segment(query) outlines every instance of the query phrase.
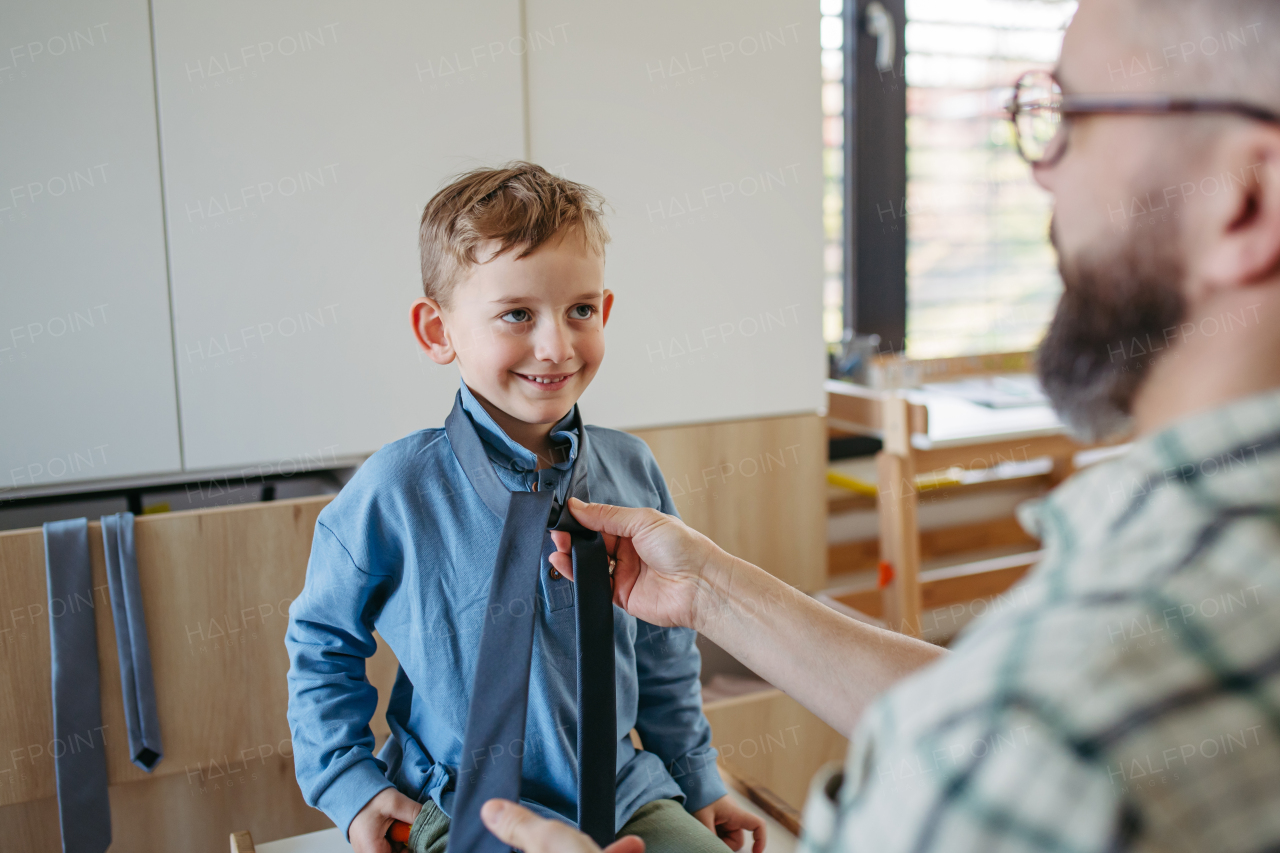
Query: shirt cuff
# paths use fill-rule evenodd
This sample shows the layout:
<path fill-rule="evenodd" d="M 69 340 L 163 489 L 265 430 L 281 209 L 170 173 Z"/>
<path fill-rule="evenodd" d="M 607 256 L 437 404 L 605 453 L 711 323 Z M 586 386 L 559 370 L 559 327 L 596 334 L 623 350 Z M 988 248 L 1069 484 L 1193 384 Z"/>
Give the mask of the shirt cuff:
<path fill-rule="evenodd" d="M 351 822 L 370 800 L 383 790 L 393 786 L 381 770 L 377 761 L 371 757 L 354 764 L 332 781 L 317 799 L 316 806 L 322 811 L 347 835 Z"/>
<path fill-rule="evenodd" d="M 673 779 L 685 794 L 686 799 L 684 805 L 686 811 L 693 813 L 709 805 L 727 794 L 727 790 L 720 775 L 716 762 L 718 753 L 715 749 L 708 747 L 690 753 L 672 763 L 670 770 Z"/>

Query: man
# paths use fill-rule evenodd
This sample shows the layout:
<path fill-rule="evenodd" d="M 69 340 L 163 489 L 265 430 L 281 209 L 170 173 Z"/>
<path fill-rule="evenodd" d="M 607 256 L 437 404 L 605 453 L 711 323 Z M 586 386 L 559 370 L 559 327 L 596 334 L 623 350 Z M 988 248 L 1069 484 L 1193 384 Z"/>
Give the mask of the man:
<path fill-rule="evenodd" d="M 1042 538 L 1047 556 L 1016 589 L 1015 604 L 972 625 L 948 652 L 845 619 L 718 548 L 675 520 L 647 510 L 575 505 L 573 514 L 617 548 L 616 601 L 640 619 L 694 627 L 853 739 L 843 781 L 805 806 L 812 850 L 1280 850 L 1280 118 L 1280 3 L 1275 0 L 1083 0 L 1064 42 L 1057 80 L 1031 80 L 1019 89 L 1020 147 L 1056 204 L 1053 230 L 1066 289 L 1038 359 L 1044 386 L 1065 420 L 1082 434 L 1103 435 L 1128 427 L 1137 440 L 1123 458 L 1081 472 L 1023 515 Z M 492 801 L 484 815 L 499 836 L 529 852 L 594 850 L 568 827 L 548 825 L 512 804 Z M 618 853 L 639 850 L 632 838 L 610 848 Z"/>

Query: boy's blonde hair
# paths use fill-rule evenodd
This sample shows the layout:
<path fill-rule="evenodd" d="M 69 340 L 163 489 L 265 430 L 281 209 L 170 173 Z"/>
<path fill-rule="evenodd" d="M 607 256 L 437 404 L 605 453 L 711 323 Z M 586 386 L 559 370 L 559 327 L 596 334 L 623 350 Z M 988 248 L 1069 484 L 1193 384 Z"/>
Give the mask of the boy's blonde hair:
<path fill-rule="evenodd" d="M 603 220 L 603 198 L 593 189 L 554 175 L 539 165 L 518 161 L 499 168 L 479 169 L 463 174 L 439 192 L 425 206 L 420 225 L 420 257 L 425 295 L 443 305 L 468 268 L 477 264 L 476 247 L 489 240 L 497 240 L 500 246 L 493 257 L 518 248 L 517 259 L 526 257 L 551 238 L 568 229 L 578 229 L 586 246 L 602 255 L 610 238 Z"/>

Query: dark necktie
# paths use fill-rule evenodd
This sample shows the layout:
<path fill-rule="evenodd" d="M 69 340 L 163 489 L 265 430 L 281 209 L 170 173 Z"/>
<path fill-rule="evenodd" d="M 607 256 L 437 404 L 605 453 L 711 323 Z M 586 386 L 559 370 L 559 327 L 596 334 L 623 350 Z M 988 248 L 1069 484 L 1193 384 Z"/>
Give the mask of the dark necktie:
<path fill-rule="evenodd" d="M 124 713 L 132 762 L 151 773 L 162 758 L 162 752 L 155 689 L 134 544 L 134 517 L 131 512 L 101 517 L 105 561 L 109 585 L 121 678 Z"/>
<path fill-rule="evenodd" d="M 554 499 L 553 491 L 510 492 L 497 476 L 470 419 L 463 410 L 460 392 L 445 425 L 450 444 L 468 479 L 489 509 L 503 521 L 473 682 L 448 843 L 449 853 L 497 853 L 510 849 L 485 829 L 478 814 L 483 803 L 492 798 L 519 799 L 530 668 L 543 543 L 548 528 L 571 533 L 577 616 L 578 674 L 578 827 L 602 847 L 612 842 L 615 834 L 616 725 L 612 592 L 603 537 L 582 527 Z M 575 406 L 573 425 L 578 435 L 578 450 L 566 494 L 587 501 L 587 435 Z"/>
<path fill-rule="evenodd" d="M 111 821 L 101 708 L 96 626 L 86 518 L 45 523 L 44 534 L 49 607 L 56 784 L 63 853 L 103 853 L 111 843 Z"/>

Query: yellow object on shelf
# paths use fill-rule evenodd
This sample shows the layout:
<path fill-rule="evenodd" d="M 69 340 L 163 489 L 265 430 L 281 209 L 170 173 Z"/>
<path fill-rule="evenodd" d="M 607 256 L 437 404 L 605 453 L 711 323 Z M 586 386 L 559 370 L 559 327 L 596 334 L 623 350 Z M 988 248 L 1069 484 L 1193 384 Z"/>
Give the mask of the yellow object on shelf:
<path fill-rule="evenodd" d="M 860 494 L 873 497 L 879 493 L 876 485 L 829 469 L 826 476 L 829 484 Z"/>
<path fill-rule="evenodd" d="M 915 481 L 917 491 L 925 491 L 938 488 L 961 485 L 964 484 L 962 480 L 951 474 L 941 474 L 936 472 L 918 476 Z"/>
<path fill-rule="evenodd" d="M 878 490 L 876 485 L 834 470 L 829 469 L 826 476 L 828 484 L 851 491 L 857 494 L 874 497 L 878 495 Z M 927 474 L 916 478 L 915 484 L 917 491 L 923 491 L 950 486 L 960 485 L 962 481 L 950 475 Z"/>

